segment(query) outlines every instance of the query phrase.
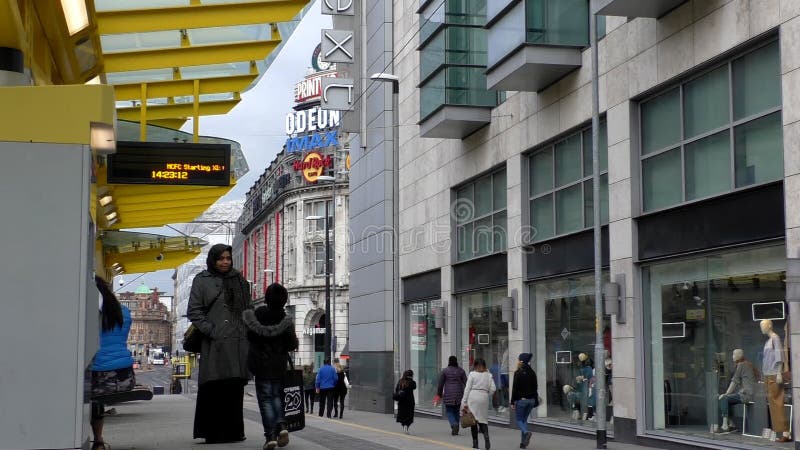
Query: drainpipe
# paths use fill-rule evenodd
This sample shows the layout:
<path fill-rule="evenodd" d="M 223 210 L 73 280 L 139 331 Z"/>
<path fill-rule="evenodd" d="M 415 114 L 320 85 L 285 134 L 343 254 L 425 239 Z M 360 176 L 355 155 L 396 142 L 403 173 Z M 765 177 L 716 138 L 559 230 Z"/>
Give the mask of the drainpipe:
<path fill-rule="evenodd" d="M 599 84 L 598 50 L 596 17 L 593 11 L 595 1 L 590 1 L 589 9 L 590 15 L 590 37 L 592 57 L 592 153 L 593 179 L 593 220 L 594 254 L 595 320 L 595 383 L 597 395 L 595 413 L 597 427 L 596 432 L 596 449 L 607 449 L 606 410 L 606 386 L 604 362 L 605 358 L 605 351 L 603 339 L 603 307 L 601 269 L 602 265 L 601 252 L 601 229 L 599 155 Z"/>

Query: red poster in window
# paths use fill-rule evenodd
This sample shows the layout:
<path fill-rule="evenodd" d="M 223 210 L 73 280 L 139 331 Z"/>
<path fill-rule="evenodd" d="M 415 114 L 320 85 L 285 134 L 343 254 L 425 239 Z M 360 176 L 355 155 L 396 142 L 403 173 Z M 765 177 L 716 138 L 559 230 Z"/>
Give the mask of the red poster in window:
<path fill-rule="evenodd" d="M 427 336 L 427 321 L 420 321 L 418 322 L 413 322 L 411 326 L 411 330 L 412 336 Z"/>

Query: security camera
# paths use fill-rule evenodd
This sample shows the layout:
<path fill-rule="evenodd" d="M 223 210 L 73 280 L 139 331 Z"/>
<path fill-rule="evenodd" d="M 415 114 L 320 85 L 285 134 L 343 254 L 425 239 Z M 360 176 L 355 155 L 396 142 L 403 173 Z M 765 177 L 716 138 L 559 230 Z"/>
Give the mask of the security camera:
<path fill-rule="evenodd" d="M 118 280 L 119 286 L 123 286 L 125 283 L 124 279 L 121 278 Z"/>
<path fill-rule="evenodd" d="M 163 253 L 159 253 L 155 258 L 156 261 L 162 261 L 164 260 L 164 256 Z"/>

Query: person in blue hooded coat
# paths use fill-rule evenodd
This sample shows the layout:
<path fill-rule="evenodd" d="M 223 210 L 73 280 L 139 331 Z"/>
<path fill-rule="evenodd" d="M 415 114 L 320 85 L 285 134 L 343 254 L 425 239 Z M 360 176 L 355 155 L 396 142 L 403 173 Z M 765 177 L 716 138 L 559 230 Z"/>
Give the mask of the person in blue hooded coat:
<path fill-rule="evenodd" d="M 101 324 L 101 330 L 99 348 L 93 360 L 91 378 L 92 397 L 91 408 L 91 425 L 94 437 L 92 450 L 105 449 L 103 433 L 103 419 L 104 405 L 98 401 L 94 400 L 95 397 L 112 393 L 132 390 L 135 385 L 135 376 L 133 370 L 133 359 L 127 347 L 127 342 L 132 320 L 130 310 L 119 302 L 108 284 L 100 276 L 95 276 L 95 283 L 102 297 Z"/>

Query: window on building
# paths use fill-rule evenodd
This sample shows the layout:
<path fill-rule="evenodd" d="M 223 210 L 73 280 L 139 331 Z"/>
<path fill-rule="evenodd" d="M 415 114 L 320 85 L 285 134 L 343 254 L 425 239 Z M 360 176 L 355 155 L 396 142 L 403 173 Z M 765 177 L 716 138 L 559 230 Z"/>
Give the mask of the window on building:
<path fill-rule="evenodd" d="M 314 276 L 325 276 L 325 245 L 321 242 L 317 242 L 310 245 L 308 249 L 308 256 L 307 260 L 309 263 L 309 272 L 314 274 Z M 331 259 L 329 271 L 333 273 L 333 259 Z M 328 254 L 333 255 L 332 250 Z"/>
<path fill-rule="evenodd" d="M 589 2 L 585 0 L 526 0 L 527 43 L 580 46 L 589 46 Z M 603 21 L 603 31 L 605 31 L 605 21 Z"/>
<path fill-rule="evenodd" d="M 486 1 L 446 0 L 438 0 L 427 5 L 420 12 L 420 118 L 423 120 L 442 107 L 448 105 L 494 107 L 504 100 L 505 96 L 495 91 L 487 91 L 485 71 L 488 59 L 487 36 L 484 26 L 486 21 Z"/>
<path fill-rule="evenodd" d="M 318 201 L 310 201 L 306 203 L 306 210 L 305 208 L 306 217 L 312 216 L 325 217 L 325 206 L 326 200 L 322 200 Z M 325 219 L 309 220 L 308 231 L 315 231 L 324 232 L 325 226 Z M 328 207 L 328 219 L 329 231 L 333 228 L 332 216 L 334 211 L 332 201 L 327 199 Z"/>
<path fill-rule="evenodd" d="M 780 61 L 780 49 L 777 41 L 773 41 L 743 55 L 738 56 L 644 102 L 640 106 L 642 197 L 642 210 L 646 212 L 667 208 L 681 203 L 710 197 L 753 185 L 779 180 L 783 175 Z"/>
<path fill-rule="evenodd" d="M 582 230 L 593 226 L 593 179 L 591 126 L 569 135 L 564 138 L 534 152 L 529 159 L 529 178 L 530 224 L 533 229 L 533 241 L 539 241 Z M 607 129 L 604 121 L 599 128 L 599 146 L 601 224 L 608 224 L 608 184 Z"/>
<path fill-rule="evenodd" d="M 506 171 L 503 169 L 484 176 L 475 181 L 457 188 L 454 209 L 456 224 L 457 260 L 462 261 L 504 251 L 507 247 L 506 203 Z"/>

